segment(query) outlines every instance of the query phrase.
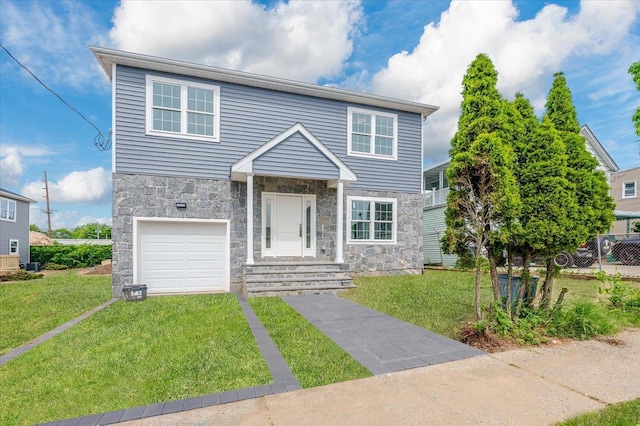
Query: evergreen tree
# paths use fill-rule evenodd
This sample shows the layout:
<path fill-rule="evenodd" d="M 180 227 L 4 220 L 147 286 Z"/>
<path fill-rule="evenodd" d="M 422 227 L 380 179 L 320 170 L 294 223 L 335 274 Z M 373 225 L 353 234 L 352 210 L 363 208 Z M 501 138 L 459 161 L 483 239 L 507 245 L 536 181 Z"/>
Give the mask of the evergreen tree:
<path fill-rule="evenodd" d="M 640 92 L 640 61 L 633 63 L 630 67 L 628 71 L 632 76 L 634 82 L 635 82 L 637 88 Z M 636 134 L 640 137 L 640 105 L 636 110 L 632 118 L 632 120 L 635 126 Z"/>
<path fill-rule="evenodd" d="M 567 160 L 567 172 L 566 177 L 575 189 L 577 208 L 574 214 L 567 217 L 569 226 L 561 230 L 562 234 L 557 236 L 557 245 L 553 247 L 554 253 L 549 253 L 549 258 L 547 262 L 547 274 L 544 282 L 541 306 L 547 308 L 553 284 L 553 256 L 563 250 L 574 251 L 583 243 L 608 230 L 614 218 L 614 201 L 609 195 L 609 185 L 603 172 L 596 170 L 599 162 L 586 150 L 585 139 L 579 134 L 580 128 L 570 92 L 563 73 L 557 73 L 547 99 L 545 115 L 543 119 L 543 124 L 556 129 L 566 148 Z"/>
<path fill-rule="evenodd" d="M 507 241 L 509 228 L 519 209 L 519 199 L 517 185 L 510 167 L 514 160 L 513 152 L 510 145 L 509 118 L 509 105 L 496 89 L 497 73 L 489 57 L 481 53 L 470 65 L 463 79 L 463 98 L 457 132 L 451 143 L 451 164 L 446 173 L 450 186 L 445 214 L 446 230 L 442 240 L 443 249 L 447 252 L 461 252 L 473 247 L 476 260 L 475 299 L 477 319 L 481 319 L 480 296 L 481 259 L 485 247 L 492 267 L 492 280 L 495 299 L 500 297 L 495 270 L 495 247 Z"/>
<path fill-rule="evenodd" d="M 522 232 L 513 240 L 523 258 L 522 288 L 518 297 L 517 312 L 522 304 L 522 298 L 528 291 L 530 280 L 529 266 L 533 255 L 542 255 L 553 260 L 555 253 L 567 244 L 567 234 L 571 240 L 578 238 L 572 234 L 573 225 L 570 220 L 577 215 L 577 207 L 575 187 L 566 177 L 568 171 L 566 150 L 557 130 L 547 121 L 540 124 L 529 101 L 518 93 L 513 103 L 523 124 L 524 129 L 515 145 L 519 160 L 516 172 L 522 203 L 522 208 L 519 221 Z"/>

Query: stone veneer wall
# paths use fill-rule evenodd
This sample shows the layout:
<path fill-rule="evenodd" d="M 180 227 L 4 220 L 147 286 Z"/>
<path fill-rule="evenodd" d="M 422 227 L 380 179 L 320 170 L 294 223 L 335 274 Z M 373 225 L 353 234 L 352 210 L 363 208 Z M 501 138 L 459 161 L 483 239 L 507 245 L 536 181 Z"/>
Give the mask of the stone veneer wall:
<path fill-rule="evenodd" d="M 377 198 L 395 198 L 397 202 L 397 233 L 396 244 L 347 244 L 345 234 L 344 257 L 345 262 L 350 264 L 352 272 L 359 275 L 421 274 L 423 270 L 423 249 L 422 226 L 423 198 L 422 194 L 355 190 L 350 190 L 346 187 L 345 192 L 345 232 L 349 232 L 350 224 L 346 223 L 348 211 L 351 207 L 347 202 L 346 196 L 359 196 Z"/>
<path fill-rule="evenodd" d="M 113 218 L 112 237 L 114 242 L 113 249 L 112 277 L 114 297 L 120 297 L 123 285 L 133 283 L 133 217 L 148 217 L 206 219 L 230 219 L 230 239 L 231 243 L 230 264 L 231 291 L 240 291 L 242 270 L 246 257 L 246 214 L 233 215 L 233 212 L 246 212 L 246 185 L 228 181 L 220 181 L 205 179 L 143 175 L 134 175 L 113 173 Z M 186 202 L 187 209 L 178 209 L 174 206 L 176 202 Z"/>
<path fill-rule="evenodd" d="M 133 283 L 133 217 L 150 217 L 230 220 L 230 267 L 231 291 L 241 292 L 243 267 L 246 260 L 246 183 L 179 177 L 122 174 L 114 173 L 113 178 L 113 269 L 112 276 L 114 297 L 120 297 L 123 285 Z M 422 194 L 355 190 L 345 187 L 344 214 L 345 225 L 344 248 L 344 259 L 354 274 L 369 275 L 421 273 L 423 268 L 422 229 Z M 316 195 L 316 257 L 312 260 L 331 261 L 335 259 L 336 207 L 336 189 L 327 188 L 326 181 L 255 176 L 254 181 L 254 257 L 255 261 L 284 260 L 280 258 L 261 258 L 261 220 L 262 192 L 271 192 Z M 397 244 L 346 244 L 346 235 L 350 227 L 346 221 L 348 208 L 346 195 L 391 198 L 397 198 Z M 175 202 L 186 202 L 187 209 L 176 209 Z"/>

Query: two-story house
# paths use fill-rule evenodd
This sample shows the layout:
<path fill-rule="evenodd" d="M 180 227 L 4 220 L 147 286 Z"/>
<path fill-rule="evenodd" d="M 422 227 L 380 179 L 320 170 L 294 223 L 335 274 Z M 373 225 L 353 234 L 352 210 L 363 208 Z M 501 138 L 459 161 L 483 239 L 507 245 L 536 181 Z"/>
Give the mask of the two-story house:
<path fill-rule="evenodd" d="M 452 267 L 456 264 L 457 256 L 443 253 L 440 246 L 440 239 L 446 229 L 445 216 L 447 197 L 449 190 L 449 185 L 446 179 L 446 171 L 451 163 L 448 159 L 430 167 L 423 172 L 424 197 L 423 230 L 424 263 L 429 264 L 440 265 Z M 587 125 L 581 127 L 580 133 L 585 139 L 586 148 L 598 161 L 597 169 L 603 172 L 611 184 L 612 175 L 620 169 Z M 613 189 L 611 193 L 616 200 Z"/>
<path fill-rule="evenodd" d="M 0 188 L 0 270 L 15 270 L 19 269 L 20 265 L 24 265 L 30 262 L 29 233 L 29 211 L 30 203 L 36 202 L 31 199 L 7 190 Z"/>
<path fill-rule="evenodd" d="M 640 221 L 640 194 L 638 187 L 640 180 L 640 167 L 619 171 L 612 174 L 610 183 L 611 185 L 611 194 L 616 204 L 616 220 L 613 225 L 612 233 L 619 235 L 626 235 L 632 232 L 634 228 L 633 224 Z"/>
<path fill-rule="evenodd" d="M 351 285 L 349 274 L 421 273 L 422 267 L 422 121 L 438 107 L 412 102 L 103 48 L 91 48 L 113 85 L 113 292 L 118 297 L 124 284 L 146 284 L 150 294 L 225 291 L 242 291 L 252 294 L 283 290 L 293 293 L 331 291 Z"/>

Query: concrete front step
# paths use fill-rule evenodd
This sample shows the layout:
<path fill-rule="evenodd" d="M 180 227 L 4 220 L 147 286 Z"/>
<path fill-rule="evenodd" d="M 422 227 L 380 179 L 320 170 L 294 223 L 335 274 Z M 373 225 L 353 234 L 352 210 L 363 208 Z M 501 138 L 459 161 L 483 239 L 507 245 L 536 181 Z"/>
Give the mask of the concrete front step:
<path fill-rule="evenodd" d="M 247 294 L 250 297 L 288 296 L 307 294 L 336 294 L 342 291 L 352 288 L 357 288 L 352 283 L 351 285 L 338 287 L 330 286 L 318 286 L 296 287 L 257 287 L 250 290 Z"/>
<path fill-rule="evenodd" d="M 354 287 L 349 271 L 348 265 L 342 265 L 328 262 L 289 261 L 287 262 L 262 262 L 258 264 L 245 266 L 244 275 L 245 292 L 248 296 L 261 295 L 289 295 L 309 293 L 313 294 L 322 293 L 334 293 L 340 290 Z"/>

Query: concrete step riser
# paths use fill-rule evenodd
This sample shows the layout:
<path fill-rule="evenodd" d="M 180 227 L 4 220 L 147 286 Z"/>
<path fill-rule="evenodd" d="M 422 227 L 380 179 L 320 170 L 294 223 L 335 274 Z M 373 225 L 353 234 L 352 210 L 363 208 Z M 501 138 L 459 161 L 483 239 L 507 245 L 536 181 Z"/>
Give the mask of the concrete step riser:
<path fill-rule="evenodd" d="M 345 290 L 343 289 L 298 289 L 296 290 L 284 290 L 270 291 L 250 292 L 246 295 L 249 297 L 262 297 L 285 296 L 293 296 L 305 294 L 337 294 Z"/>
<path fill-rule="evenodd" d="M 305 273 L 269 273 L 245 275 L 246 282 L 272 281 L 279 280 L 287 281 L 292 280 L 302 281 L 311 280 L 341 279 L 352 279 L 349 275 L 342 273 L 311 273 L 307 272 Z"/>
<path fill-rule="evenodd" d="M 317 281 L 293 281 L 285 282 L 287 281 L 275 282 L 248 282 L 246 285 L 247 292 L 249 292 L 259 288 L 301 288 L 317 287 L 338 288 L 343 288 L 352 286 L 353 284 L 352 280 L 343 280 Z"/>
<path fill-rule="evenodd" d="M 311 271 L 339 271 L 348 272 L 348 268 L 344 268 L 333 263 L 327 264 L 300 264 L 278 265 L 268 265 L 264 264 L 258 265 L 249 265 L 245 266 L 245 273 L 260 273 L 278 271 L 288 272 Z"/>

